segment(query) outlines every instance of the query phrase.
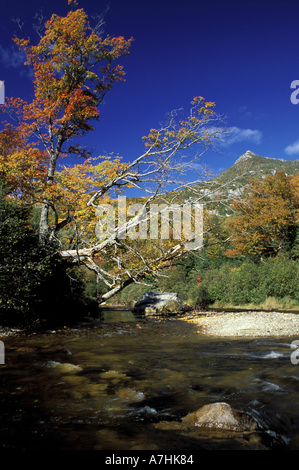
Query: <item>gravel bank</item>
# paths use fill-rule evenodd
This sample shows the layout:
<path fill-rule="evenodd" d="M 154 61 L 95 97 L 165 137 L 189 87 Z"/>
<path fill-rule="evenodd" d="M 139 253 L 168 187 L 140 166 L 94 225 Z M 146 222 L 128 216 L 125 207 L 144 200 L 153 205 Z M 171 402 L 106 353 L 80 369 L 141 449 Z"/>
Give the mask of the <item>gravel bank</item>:
<path fill-rule="evenodd" d="M 299 337 L 299 314 L 294 313 L 266 312 L 243 312 L 237 313 L 223 312 L 215 313 L 198 313 L 184 319 L 200 327 L 199 332 L 205 334 L 212 336 L 231 337 L 258 337 L 281 336 L 290 336 Z"/>

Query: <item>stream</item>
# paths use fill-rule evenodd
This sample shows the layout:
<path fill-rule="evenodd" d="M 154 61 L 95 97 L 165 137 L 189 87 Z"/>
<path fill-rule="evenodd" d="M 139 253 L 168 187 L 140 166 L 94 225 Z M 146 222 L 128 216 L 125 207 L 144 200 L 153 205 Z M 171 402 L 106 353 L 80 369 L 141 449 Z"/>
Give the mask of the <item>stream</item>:
<path fill-rule="evenodd" d="M 209 337 L 199 333 L 194 325 L 174 318 L 162 320 L 135 317 L 130 311 L 117 309 L 104 312 L 102 320 L 85 327 L 76 327 L 54 332 L 2 338 L 5 346 L 5 364 L 0 365 L 0 449 L 5 450 L 178 450 L 256 449 L 283 450 L 299 449 L 299 366 L 291 362 L 291 342 L 299 338 L 255 338 L 238 339 Z M 259 430 L 249 436 L 232 435 L 232 433 L 208 434 L 200 431 L 183 433 L 173 427 L 181 418 L 207 404 L 222 401 L 251 415 L 259 423 Z M 162 421 L 169 423 L 169 429 L 155 426 Z"/>

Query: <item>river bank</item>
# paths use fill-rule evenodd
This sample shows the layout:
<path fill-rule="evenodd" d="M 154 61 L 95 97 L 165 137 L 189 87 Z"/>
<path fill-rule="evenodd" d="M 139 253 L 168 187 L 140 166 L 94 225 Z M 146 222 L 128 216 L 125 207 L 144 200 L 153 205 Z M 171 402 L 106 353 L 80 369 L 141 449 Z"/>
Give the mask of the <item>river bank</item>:
<path fill-rule="evenodd" d="M 207 335 L 221 337 L 234 337 L 238 338 L 245 337 L 256 337 L 299 336 L 299 313 L 263 311 L 256 312 L 254 311 L 244 311 L 242 312 L 195 312 L 189 313 L 181 317 L 181 319 L 198 326 L 198 332 Z"/>
<path fill-rule="evenodd" d="M 203 311 L 192 310 L 182 315 L 166 317 L 152 316 L 157 321 L 171 319 L 184 321 L 198 327 L 198 333 L 205 335 L 219 337 L 241 338 L 246 337 L 258 338 L 263 337 L 296 336 L 299 338 L 299 311 L 286 312 L 278 311 L 273 311 L 239 310 L 234 310 L 223 311 L 219 310 Z M 0 327 L 0 339 L 12 336 L 27 336 L 26 329 L 4 327 Z M 91 328 L 102 323 L 101 321 L 91 319 L 90 322 L 79 324 L 75 326 L 76 330 Z M 72 326 L 50 330 L 43 332 L 51 335 L 61 333 L 65 335 L 73 330 Z M 132 321 L 134 317 L 130 309 L 124 309 L 127 313 L 126 317 L 121 320 Z"/>

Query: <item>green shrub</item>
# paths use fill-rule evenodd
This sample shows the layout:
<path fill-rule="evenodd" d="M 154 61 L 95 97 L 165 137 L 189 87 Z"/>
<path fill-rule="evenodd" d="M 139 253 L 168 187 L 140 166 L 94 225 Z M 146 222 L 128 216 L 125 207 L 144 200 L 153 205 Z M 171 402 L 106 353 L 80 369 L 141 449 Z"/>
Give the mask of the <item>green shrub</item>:
<path fill-rule="evenodd" d="M 193 294 L 196 304 L 209 303 L 211 304 L 216 303 L 234 305 L 255 304 L 257 305 L 265 302 L 268 297 L 273 297 L 280 299 L 286 298 L 290 300 L 299 301 L 299 261 L 283 258 L 276 258 L 259 263 L 255 263 L 249 260 L 236 264 L 229 262 L 225 263 L 218 269 L 214 268 L 210 268 L 201 274 L 202 282 L 198 285 Z"/>
<path fill-rule="evenodd" d="M 299 300 L 299 260 L 297 261 L 281 258 L 275 258 L 277 259 L 270 260 L 261 267 L 263 278 L 263 285 L 266 295 L 280 298 L 289 297 L 290 299 Z"/>

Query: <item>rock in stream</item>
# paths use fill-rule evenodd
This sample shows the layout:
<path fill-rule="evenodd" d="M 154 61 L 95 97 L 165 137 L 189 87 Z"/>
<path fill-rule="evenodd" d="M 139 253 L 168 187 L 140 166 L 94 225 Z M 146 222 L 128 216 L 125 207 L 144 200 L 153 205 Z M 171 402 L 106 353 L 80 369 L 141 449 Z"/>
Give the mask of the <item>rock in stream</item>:
<path fill-rule="evenodd" d="M 177 293 L 162 293 L 158 291 L 154 291 L 145 293 L 138 302 L 134 305 L 133 312 L 138 314 L 149 315 L 160 315 L 175 314 L 184 312 L 185 310 L 184 302 L 178 297 Z"/>

